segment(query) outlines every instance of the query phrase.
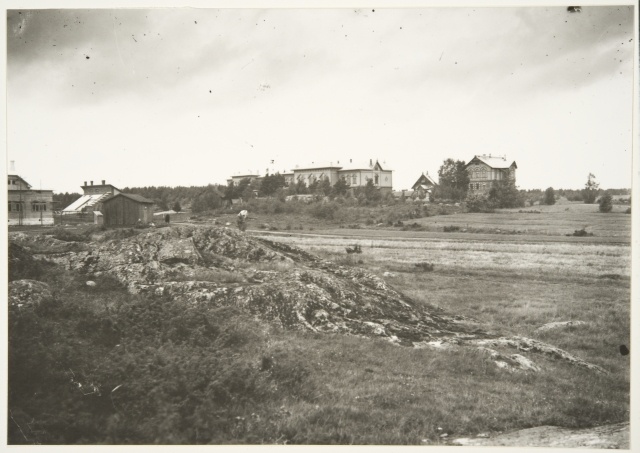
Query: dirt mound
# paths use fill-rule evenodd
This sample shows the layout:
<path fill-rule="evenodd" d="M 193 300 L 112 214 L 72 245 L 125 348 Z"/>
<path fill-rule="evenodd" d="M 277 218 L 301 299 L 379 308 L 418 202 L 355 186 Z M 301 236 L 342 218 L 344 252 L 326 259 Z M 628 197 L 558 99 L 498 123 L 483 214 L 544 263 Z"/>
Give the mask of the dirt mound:
<path fill-rule="evenodd" d="M 255 239 L 229 228 L 213 226 L 185 226 L 146 231 L 132 237 L 100 243 L 89 243 L 89 249 L 45 255 L 47 259 L 89 276 L 106 275 L 117 278 L 132 292 L 172 298 L 188 303 L 238 307 L 261 318 L 286 327 L 384 338 L 398 344 L 417 347 L 454 348 L 465 346 L 478 347 L 499 366 L 511 370 L 538 370 L 538 366 L 523 356 L 516 354 L 509 356 L 489 348 L 516 349 L 520 352 L 541 354 L 598 371 L 604 371 L 552 346 L 522 338 L 505 338 L 485 331 L 472 319 L 447 313 L 439 308 L 416 302 L 400 293 L 373 274 L 361 269 L 336 265 L 295 247 L 262 239 Z M 26 246 L 39 237 L 19 237 L 20 242 Z"/>

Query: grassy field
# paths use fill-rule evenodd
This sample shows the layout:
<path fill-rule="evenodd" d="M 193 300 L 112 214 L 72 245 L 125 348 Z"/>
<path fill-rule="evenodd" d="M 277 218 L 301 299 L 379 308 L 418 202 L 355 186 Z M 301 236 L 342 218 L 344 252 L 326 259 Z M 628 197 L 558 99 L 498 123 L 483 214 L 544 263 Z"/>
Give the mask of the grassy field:
<path fill-rule="evenodd" d="M 500 369 L 482 353 L 470 348 L 442 350 L 399 347 L 382 340 L 279 329 L 232 310 L 209 312 L 183 309 L 179 301 L 148 301 L 111 282 L 107 292 L 92 291 L 80 276 L 59 268 L 44 268 L 41 279 L 55 286 L 63 297 L 45 313 L 18 319 L 10 334 L 21 340 L 10 354 L 13 384 L 10 438 L 13 443 L 153 443 L 384 444 L 439 445 L 451 439 L 546 425 L 586 427 L 629 420 L 630 356 L 619 355 L 618 346 L 630 343 L 630 215 L 619 213 L 597 215 L 595 205 L 571 205 L 576 211 L 553 205 L 540 214 L 509 211 L 492 214 L 455 214 L 414 220 L 435 231 L 401 231 L 393 228 L 341 229 L 326 223 L 323 231 L 309 218 L 303 230 L 248 232 L 296 245 L 342 265 L 356 265 L 372 271 L 414 300 L 476 319 L 490 331 L 533 338 L 557 346 L 608 371 L 604 375 L 532 354 L 541 372 L 510 372 Z M 70 369 L 87 382 L 101 382 L 111 393 L 101 398 L 86 396 L 68 385 Z M 508 219 L 514 229 L 530 228 L 526 234 L 499 234 L 479 231 Z M 583 321 L 581 326 L 538 331 L 546 322 Z M 438 227 L 455 222 L 480 232 L 443 233 Z M 120 336 L 129 342 L 125 350 L 108 336 L 112 324 L 118 326 Z M 263 215 L 251 221 L 285 225 L 287 218 Z M 564 235 L 587 225 L 592 237 L 568 237 Z M 361 244 L 362 254 L 346 254 L 345 247 Z M 433 271 L 415 266 L 422 263 L 433 264 Z M 235 281 L 229 271 L 222 280 Z"/>
<path fill-rule="evenodd" d="M 409 231 L 400 239 L 392 239 L 390 232 L 358 239 L 367 230 L 349 231 L 341 237 L 335 229 L 328 235 L 280 235 L 278 240 L 294 244 L 344 265 L 357 265 L 371 270 L 414 299 L 477 319 L 490 329 L 504 334 L 525 336 L 553 344 L 610 371 L 608 376 L 600 376 L 546 362 L 543 371 L 535 375 L 494 374 L 474 357 L 444 357 L 430 352 L 402 351 L 413 358 L 376 361 L 364 351 L 357 361 L 364 368 L 373 359 L 380 386 L 388 386 L 388 393 L 378 387 L 375 397 L 390 399 L 401 408 L 399 401 L 390 395 L 406 385 L 420 393 L 419 403 L 439 406 L 444 403 L 432 401 L 433 381 L 444 386 L 448 410 L 438 415 L 447 421 L 450 432 L 475 434 L 485 430 L 505 430 L 549 424 L 563 426 L 591 426 L 607 422 L 628 420 L 629 396 L 629 360 L 618 352 L 618 346 L 630 342 L 630 284 L 631 250 L 628 238 L 630 230 L 630 216 L 623 214 L 606 215 L 567 211 L 554 206 L 539 214 L 508 212 L 496 214 L 464 214 L 416 220 L 424 224 L 457 223 L 480 228 L 490 224 L 503 225 L 509 218 L 516 229 L 529 224 L 529 236 L 493 235 L 502 241 L 475 240 L 469 235 L 411 238 Z M 588 221 L 600 240 L 596 244 L 591 237 L 578 238 L 562 236 L 567 229 L 584 227 Z M 585 322 L 583 326 L 537 331 L 545 323 L 571 320 Z M 361 244 L 362 255 L 347 255 L 344 247 Z M 416 267 L 418 263 L 433 263 L 433 271 L 425 272 Z M 360 372 L 356 389 L 365 386 L 360 380 L 368 375 Z M 547 235 L 549 242 L 535 241 L 540 234 Z M 416 411 L 409 396 L 407 411 Z M 408 381 L 403 384 L 396 374 L 403 375 Z M 582 204 L 576 211 L 585 211 Z"/>

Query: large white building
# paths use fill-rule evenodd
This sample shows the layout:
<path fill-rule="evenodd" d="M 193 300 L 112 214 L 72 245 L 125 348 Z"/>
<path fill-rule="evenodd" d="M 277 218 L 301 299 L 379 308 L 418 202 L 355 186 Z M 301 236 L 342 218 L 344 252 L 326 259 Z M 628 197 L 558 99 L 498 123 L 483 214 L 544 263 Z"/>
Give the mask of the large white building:
<path fill-rule="evenodd" d="M 344 180 L 349 187 L 365 187 L 370 179 L 373 183 L 373 185 L 383 191 L 391 191 L 393 182 L 393 171 L 387 168 L 383 168 L 381 164 L 376 160 L 371 159 L 367 162 L 354 162 L 350 158 L 348 162 L 313 162 L 309 164 L 301 165 L 297 165 L 289 172 L 282 173 L 285 178 L 285 183 L 287 186 L 303 182 L 308 186 L 312 184 L 316 181 L 327 179 L 332 187 L 340 179 Z M 243 179 L 248 178 L 251 180 L 262 178 L 257 174 L 244 174 L 242 175 L 235 175 L 230 178 L 228 182 L 232 181 L 236 184 Z"/>

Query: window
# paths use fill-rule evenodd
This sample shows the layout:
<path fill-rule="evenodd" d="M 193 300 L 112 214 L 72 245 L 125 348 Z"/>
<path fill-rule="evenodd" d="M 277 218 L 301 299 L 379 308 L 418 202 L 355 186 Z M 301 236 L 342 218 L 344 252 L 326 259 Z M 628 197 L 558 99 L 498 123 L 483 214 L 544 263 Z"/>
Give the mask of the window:
<path fill-rule="evenodd" d="M 374 177 L 374 184 L 377 185 L 379 184 L 379 175 L 376 174 Z"/>
<path fill-rule="evenodd" d="M 46 210 L 46 203 L 44 202 L 32 202 L 32 211 L 37 212 L 47 211 Z"/>

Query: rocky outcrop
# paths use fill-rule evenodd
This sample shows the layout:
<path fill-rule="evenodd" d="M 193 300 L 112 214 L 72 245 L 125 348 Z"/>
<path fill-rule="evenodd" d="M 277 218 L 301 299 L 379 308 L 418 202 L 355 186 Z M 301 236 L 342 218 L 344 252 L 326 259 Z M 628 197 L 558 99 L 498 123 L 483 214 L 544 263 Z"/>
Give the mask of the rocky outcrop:
<path fill-rule="evenodd" d="M 462 438 L 451 440 L 450 445 L 467 446 L 493 446 L 571 448 L 618 449 L 629 449 L 630 428 L 628 422 L 610 425 L 605 425 L 593 428 L 579 429 L 572 429 L 553 426 L 544 426 L 526 429 L 508 433 L 491 436 L 485 435 L 472 438 Z"/>
<path fill-rule="evenodd" d="M 587 324 L 582 321 L 564 321 L 560 322 L 553 322 L 545 324 L 540 327 L 536 329 L 536 332 L 543 332 L 556 329 L 568 327 L 584 326 Z"/>
<path fill-rule="evenodd" d="M 49 301 L 53 299 L 53 294 L 48 284 L 34 280 L 24 279 L 9 282 L 8 291 L 8 301 L 10 309 L 24 309 L 33 308 L 42 303 Z"/>
<path fill-rule="evenodd" d="M 525 338 L 506 338 L 487 332 L 473 319 L 448 313 L 437 307 L 415 302 L 397 291 L 375 275 L 362 269 L 337 265 L 292 246 L 263 239 L 252 238 L 230 228 L 214 226 L 182 226 L 142 232 L 132 237 L 85 244 L 79 248 L 42 256 L 90 279 L 94 276 L 105 275 L 117 278 L 133 293 L 146 293 L 153 296 L 171 297 L 180 303 L 238 307 L 261 318 L 288 328 L 376 337 L 406 346 L 439 348 L 473 347 L 486 354 L 496 365 L 508 370 L 536 371 L 540 367 L 519 353 L 538 353 L 597 371 L 603 370 L 552 346 Z M 28 248 L 42 238 L 21 235 L 9 238 Z M 518 354 L 505 353 L 496 349 L 516 349 Z"/>

